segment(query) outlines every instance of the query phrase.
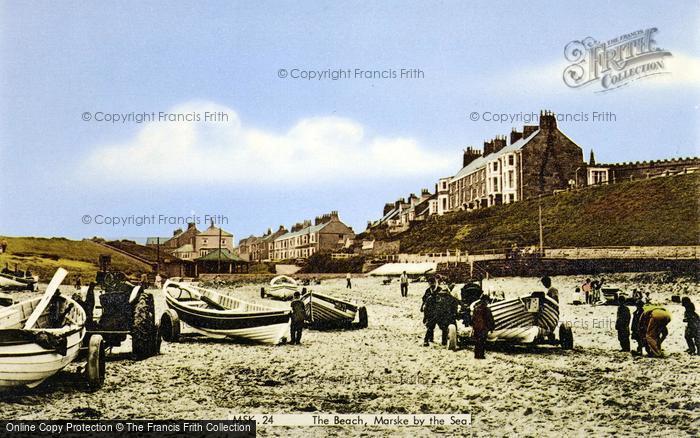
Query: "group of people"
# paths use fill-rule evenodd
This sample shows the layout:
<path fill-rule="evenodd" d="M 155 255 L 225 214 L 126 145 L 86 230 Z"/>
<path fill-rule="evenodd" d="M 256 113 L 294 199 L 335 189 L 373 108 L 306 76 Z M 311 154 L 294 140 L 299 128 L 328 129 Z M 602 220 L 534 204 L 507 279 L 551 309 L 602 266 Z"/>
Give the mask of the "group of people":
<path fill-rule="evenodd" d="M 620 298 L 617 313 L 616 328 L 621 349 L 624 352 L 631 352 L 630 338 L 637 342 L 636 354 L 641 355 L 645 349 L 649 357 L 663 357 L 662 344 L 668 335 L 668 325 L 671 320 L 671 313 L 662 306 L 645 306 L 641 299 L 635 300 L 635 310 L 632 315 L 623 298 Z M 688 347 L 687 352 L 692 355 L 700 355 L 700 319 L 690 298 L 684 297 L 681 303 L 685 309 L 684 320 L 686 322 L 685 337 Z"/>
<path fill-rule="evenodd" d="M 429 285 L 422 298 L 421 311 L 424 315 L 423 319 L 426 329 L 423 345 L 428 346 L 434 342 L 434 333 L 436 325 L 441 331 L 441 344 L 446 345 L 448 340 L 449 326 L 455 323 L 460 315 L 460 305 L 462 309 L 461 314 L 466 325 L 472 325 L 475 342 L 474 354 L 477 359 L 485 359 L 485 348 L 488 332 L 493 330 L 495 326 L 493 317 L 488 306 L 489 298 L 476 283 L 468 283 L 462 289 L 462 301 L 453 296 L 450 289 L 438 286 L 434 277 L 428 280 Z M 469 306 L 476 301 L 472 312 Z"/>

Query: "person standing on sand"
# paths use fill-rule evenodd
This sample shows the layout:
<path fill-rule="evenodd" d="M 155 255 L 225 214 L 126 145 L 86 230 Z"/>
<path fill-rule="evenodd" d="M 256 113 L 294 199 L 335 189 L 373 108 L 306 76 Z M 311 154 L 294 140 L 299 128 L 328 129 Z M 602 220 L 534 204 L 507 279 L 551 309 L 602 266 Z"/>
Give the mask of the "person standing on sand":
<path fill-rule="evenodd" d="M 439 289 L 436 285 L 436 279 L 431 277 L 428 281 L 429 285 L 424 294 L 422 300 L 422 304 L 420 309 L 424 314 L 423 322 L 426 326 L 426 333 L 424 339 L 424 346 L 429 346 L 429 343 L 434 341 L 434 329 L 436 324 L 435 311 L 435 304 L 436 296 L 439 290 Z"/>
<path fill-rule="evenodd" d="M 591 282 L 590 278 L 587 278 L 581 287 L 582 292 L 583 291 L 585 298 L 585 303 L 587 304 L 591 304 Z"/>
<path fill-rule="evenodd" d="M 351 279 L 351 275 L 352 274 L 348 273 L 346 275 L 346 289 L 352 289 Z"/>
<path fill-rule="evenodd" d="M 291 335 L 291 340 L 290 344 L 300 344 L 305 317 L 306 316 L 304 303 L 300 299 L 300 293 L 296 290 L 293 295 L 293 299 L 290 304 L 292 309 L 290 333 Z"/>
<path fill-rule="evenodd" d="M 81 277 L 77 275 L 75 283 L 75 288 L 76 290 L 80 290 L 81 288 Z"/>
<path fill-rule="evenodd" d="M 639 330 L 639 324 L 641 316 L 644 312 L 642 300 L 637 300 L 635 303 L 636 308 L 632 316 L 631 331 L 631 337 L 636 341 L 637 345 L 636 352 L 641 355 L 642 353 L 644 344 L 643 337 L 640 337 Z"/>
<path fill-rule="evenodd" d="M 407 297 L 408 295 L 408 286 L 409 280 L 405 270 L 400 277 L 400 286 L 401 296 L 403 297 Z"/>
<path fill-rule="evenodd" d="M 640 318 L 639 327 L 639 335 L 644 338 L 645 346 L 647 353 L 649 357 L 664 357 L 661 345 L 668 335 L 667 326 L 671 320 L 671 314 L 665 309 L 661 307 L 654 307 L 644 311 Z"/>
<path fill-rule="evenodd" d="M 459 302 L 451 293 L 449 287 L 446 289 L 439 288 L 435 298 L 434 311 L 436 324 L 441 329 L 441 343 L 443 346 L 447 344 L 449 326 L 455 323 L 457 317 Z"/>
<path fill-rule="evenodd" d="M 557 302 L 559 301 L 559 297 L 558 290 L 554 287 L 552 285 L 551 278 L 547 276 L 545 276 L 541 278 L 542 285 L 547 288 L 547 296 L 548 296 L 553 299 Z"/>
<path fill-rule="evenodd" d="M 624 297 L 619 297 L 618 301 L 617 318 L 615 327 L 618 334 L 618 338 L 622 352 L 630 352 L 630 319 L 631 317 L 629 308 L 626 306 Z"/>
<path fill-rule="evenodd" d="M 685 331 L 685 338 L 688 345 L 688 349 L 687 352 L 691 355 L 700 355 L 700 318 L 696 312 L 695 307 L 689 297 L 684 297 L 681 301 L 682 306 L 685 308 L 684 321 L 687 323 Z"/>
<path fill-rule="evenodd" d="M 488 298 L 486 294 L 482 294 L 478 302 L 475 304 L 473 312 L 472 321 L 473 332 L 475 340 L 474 357 L 476 359 L 485 359 L 485 347 L 488 333 L 495 329 L 495 323 L 491 312 L 488 306 Z"/>

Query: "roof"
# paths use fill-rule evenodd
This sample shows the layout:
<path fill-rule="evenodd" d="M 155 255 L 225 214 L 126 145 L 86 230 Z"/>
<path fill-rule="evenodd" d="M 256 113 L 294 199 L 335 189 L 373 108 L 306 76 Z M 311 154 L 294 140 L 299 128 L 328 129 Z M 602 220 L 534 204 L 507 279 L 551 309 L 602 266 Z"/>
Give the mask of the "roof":
<path fill-rule="evenodd" d="M 211 251 L 205 255 L 194 260 L 197 261 L 217 261 L 219 260 L 229 262 L 243 263 L 247 263 L 247 262 L 229 251 L 230 250 L 224 248 L 222 249 L 216 249 Z"/>
<path fill-rule="evenodd" d="M 532 133 L 529 137 L 520 139 L 496 152 L 490 154 L 486 156 L 482 156 L 476 159 L 460 170 L 451 180 L 457 180 L 471 174 L 479 169 L 487 163 L 501 156 L 521 149 L 535 136 L 541 131 L 538 129 Z"/>
<path fill-rule="evenodd" d="M 146 240 L 146 245 L 151 245 L 162 244 L 171 239 L 171 237 L 147 237 Z"/>
<path fill-rule="evenodd" d="M 314 233 L 321 230 L 331 222 L 326 222 L 321 224 L 309 226 L 297 231 L 293 232 L 288 232 L 276 238 L 275 241 L 279 240 L 283 240 L 307 234 Z"/>
<path fill-rule="evenodd" d="M 218 227 L 214 226 L 211 226 L 204 231 L 198 234 L 198 236 L 218 236 L 221 230 L 221 236 L 232 236 L 232 234 Z"/>
<path fill-rule="evenodd" d="M 194 250 L 193 245 L 189 244 L 185 244 L 178 248 L 173 251 L 175 253 L 193 252 Z"/>

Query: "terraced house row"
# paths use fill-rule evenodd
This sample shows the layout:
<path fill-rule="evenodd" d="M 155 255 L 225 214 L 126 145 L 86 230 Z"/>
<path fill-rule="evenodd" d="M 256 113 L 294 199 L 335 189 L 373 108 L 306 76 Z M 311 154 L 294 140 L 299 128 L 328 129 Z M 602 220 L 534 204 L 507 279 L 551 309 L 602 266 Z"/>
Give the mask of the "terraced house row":
<path fill-rule="evenodd" d="M 463 150 L 462 167 L 455 175 L 439 179 L 432 194 L 424 188 L 420 197 L 414 194 L 385 205 L 381 219 L 368 223 L 368 228 L 387 226 L 391 232 L 400 232 L 408 228 L 411 222 L 424 220 L 433 215 L 442 215 L 449 212 L 484 208 L 552 194 L 559 191 L 642 178 L 648 178 L 700 170 L 700 158 L 682 158 L 644 162 L 613 164 L 597 164 L 591 148 L 589 161 L 585 162 L 582 148 L 558 128 L 556 114 L 549 111 L 541 111 L 538 125 L 524 125 L 521 131 L 513 129 L 508 136 L 498 136 L 483 143 L 483 149 L 469 146 Z"/>
<path fill-rule="evenodd" d="M 281 260 L 307 258 L 315 253 L 333 252 L 348 246 L 352 241 L 355 235 L 352 229 L 341 221 L 337 211 L 332 211 L 331 213 L 316 217 L 314 221 L 307 220 L 293 225 L 288 232 L 282 225 L 275 234 L 269 230 L 266 234 L 260 237 L 252 236 L 241 240 L 239 244 L 239 255 L 246 260 L 253 261 Z"/>

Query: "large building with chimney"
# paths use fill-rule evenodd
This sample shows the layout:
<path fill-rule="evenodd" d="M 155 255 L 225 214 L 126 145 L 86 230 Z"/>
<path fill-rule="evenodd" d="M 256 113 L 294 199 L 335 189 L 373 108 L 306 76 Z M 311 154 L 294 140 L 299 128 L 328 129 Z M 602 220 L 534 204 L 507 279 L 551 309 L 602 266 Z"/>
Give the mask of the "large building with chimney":
<path fill-rule="evenodd" d="M 525 125 L 522 132 L 513 130 L 508 137 L 500 136 L 484 143 L 483 151 L 469 146 L 463 153 L 463 168 L 449 180 L 448 211 L 469 210 L 514 202 L 567 189 L 575 184 L 578 169 L 584 165 L 582 148 L 558 129 L 555 114 L 550 112 L 544 112 L 540 114 L 539 125 Z"/>
<path fill-rule="evenodd" d="M 424 220 L 428 217 L 455 211 L 479 209 L 552 194 L 564 190 L 693 172 L 700 170 L 700 158 L 682 158 L 631 163 L 597 164 L 592 149 L 588 162 L 583 161 L 583 149 L 565 134 L 559 130 L 555 113 L 543 110 L 540 114 L 538 125 L 525 125 L 521 131 L 513 129 L 509 136 L 498 136 L 483 143 L 483 150 L 470 146 L 463 150 L 462 169 L 453 176 L 440 178 L 432 195 L 424 189 L 420 197 L 411 194 L 407 200 L 403 198 L 385 205 L 381 219 L 368 223 L 368 229 L 385 226 L 390 233 L 399 233 L 409 228 L 411 222 Z"/>
<path fill-rule="evenodd" d="M 313 254 L 333 252 L 348 246 L 353 240 L 355 235 L 352 228 L 340 221 L 337 210 L 330 213 L 316 217 L 313 223 L 309 220 L 295 224 L 289 231 L 280 235 L 270 242 L 269 253 L 271 259 L 276 260 L 307 258 Z"/>

